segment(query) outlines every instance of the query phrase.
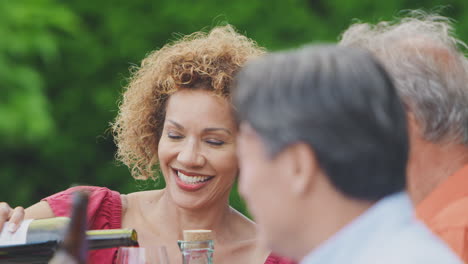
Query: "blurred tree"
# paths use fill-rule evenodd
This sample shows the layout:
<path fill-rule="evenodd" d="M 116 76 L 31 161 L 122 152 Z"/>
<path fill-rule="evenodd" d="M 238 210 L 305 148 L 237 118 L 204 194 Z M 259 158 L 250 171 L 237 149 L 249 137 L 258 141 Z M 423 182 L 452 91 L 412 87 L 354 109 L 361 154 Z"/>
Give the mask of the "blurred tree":
<path fill-rule="evenodd" d="M 32 197 L 29 195 L 38 182 L 30 179 L 37 168 L 27 167 L 29 159 L 39 159 L 38 151 L 55 131 L 55 122 L 51 116 L 50 103 L 46 93 L 45 86 L 46 80 L 43 75 L 41 69 L 57 60 L 60 52 L 58 39 L 65 35 L 70 35 L 76 32 L 77 17 L 64 6 L 52 0 L 20 0 L 16 1 L 0 1 L 0 65 L 0 146 L 2 150 L 0 156 L 0 173 L 2 181 L 2 199 L 24 202 L 30 202 Z"/>
<path fill-rule="evenodd" d="M 145 0 L 89 0 L 71 1 L 49 0 L 0 0 L 0 102 L 0 201 L 7 201 L 14 205 L 27 206 L 43 197 L 68 187 L 73 184 L 85 184 L 106 186 L 124 193 L 163 186 L 164 182 L 135 182 L 129 175 L 128 169 L 114 161 L 115 146 L 108 131 L 109 124 L 116 115 L 118 101 L 131 65 L 139 64 L 146 54 L 183 34 L 187 34 L 228 22 L 234 25 L 242 32 L 270 50 L 289 48 L 315 41 L 335 41 L 339 35 L 351 22 L 353 18 L 371 22 L 391 18 L 404 9 L 424 8 L 430 10 L 439 5 L 449 5 L 441 13 L 457 20 L 457 32 L 462 39 L 468 40 L 468 0 L 403 0 L 385 1 L 363 0 L 234 0 L 230 1 L 210 0 L 161 0 L 157 1 Z M 234 190 L 230 199 L 236 207 L 245 213 L 245 206 Z"/>
<path fill-rule="evenodd" d="M 74 17 L 69 11 L 49 0 L 36 1 L 31 0 L 13 2 L 0 1 L 0 34 L 4 37 L 0 38 L 0 83 L 2 90 L 2 95 L 0 99 L 0 136 L 5 140 L 1 142 L 11 146 L 15 144 L 35 144 L 39 142 L 52 132 L 54 125 L 48 109 L 48 101 L 44 92 L 44 80 L 37 67 L 42 64 L 50 64 L 57 56 L 58 51 L 57 38 L 57 33 L 69 33 L 73 31 Z"/>

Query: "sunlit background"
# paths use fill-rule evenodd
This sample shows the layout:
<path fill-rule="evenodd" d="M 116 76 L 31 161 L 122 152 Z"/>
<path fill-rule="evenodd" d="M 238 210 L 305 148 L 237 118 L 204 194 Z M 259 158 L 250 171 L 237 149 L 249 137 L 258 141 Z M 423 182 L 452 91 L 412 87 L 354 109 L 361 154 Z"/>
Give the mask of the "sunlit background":
<path fill-rule="evenodd" d="M 295 47 L 312 42 L 336 41 L 340 33 L 356 19 L 366 22 L 374 22 L 399 15 L 401 10 L 421 8 L 427 11 L 436 11 L 454 19 L 457 36 L 468 42 L 468 0 L 443 1 L 419 0 L 253 0 L 79 0 L 0 0 L 0 201 L 7 201 L 13 206 L 19 205 L 28 206 L 46 196 L 77 184 L 105 186 L 123 193 L 161 187 L 162 182 L 137 182 L 131 177 L 128 169 L 115 161 L 114 156 L 116 149 L 109 131 L 109 124 L 115 116 L 120 95 L 129 75 L 128 68 L 139 63 L 147 53 L 162 46 L 179 35 L 210 28 L 216 25 L 231 23 L 242 33 L 252 38 L 269 50 L 275 50 Z M 230 199 L 234 206 L 245 212 L 245 207 L 234 190 Z"/>

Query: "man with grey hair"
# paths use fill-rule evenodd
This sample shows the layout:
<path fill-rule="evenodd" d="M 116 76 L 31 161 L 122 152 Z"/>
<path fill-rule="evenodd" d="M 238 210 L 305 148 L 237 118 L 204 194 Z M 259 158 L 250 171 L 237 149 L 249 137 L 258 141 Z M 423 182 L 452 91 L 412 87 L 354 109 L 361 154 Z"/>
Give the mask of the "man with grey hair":
<path fill-rule="evenodd" d="M 365 48 L 377 56 L 394 79 L 396 87 L 405 104 L 407 113 L 410 141 L 410 154 L 408 168 L 408 190 L 416 209 L 416 214 L 438 235 L 449 244 L 452 248 L 464 261 L 468 263 L 468 63 L 462 51 L 467 49 L 466 44 L 454 37 L 453 28 L 449 19 L 441 16 L 425 14 L 419 11 L 413 11 L 409 16 L 397 21 L 379 23 L 375 25 L 360 23 L 352 25 L 342 35 L 340 45 Z"/>
<path fill-rule="evenodd" d="M 306 264 L 417 264 L 452 264 L 461 262 L 451 250 L 414 217 L 412 204 L 405 191 L 406 183 L 406 166 L 408 158 L 408 133 L 405 109 L 389 75 L 370 53 L 364 50 L 328 45 L 315 46 L 311 45 L 297 50 L 271 53 L 247 64 L 237 76 L 237 87 L 234 91 L 234 103 L 240 125 L 237 148 L 240 168 L 239 189 L 258 225 L 258 240 L 273 251 Z"/>

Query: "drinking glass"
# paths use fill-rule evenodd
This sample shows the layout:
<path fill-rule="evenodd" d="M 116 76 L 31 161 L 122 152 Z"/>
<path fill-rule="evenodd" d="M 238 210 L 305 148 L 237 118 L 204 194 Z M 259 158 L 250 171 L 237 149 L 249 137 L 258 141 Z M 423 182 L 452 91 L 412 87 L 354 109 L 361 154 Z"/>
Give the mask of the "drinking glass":
<path fill-rule="evenodd" d="M 167 252 L 165 246 L 159 246 L 149 249 L 138 247 L 120 247 L 117 254 L 116 264 L 169 264 Z"/>
<path fill-rule="evenodd" d="M 137 247 L 121 247 L 118 249 L 116 263 L 119 264 L 146 264 L 146 252 L 145 248 Z"/>

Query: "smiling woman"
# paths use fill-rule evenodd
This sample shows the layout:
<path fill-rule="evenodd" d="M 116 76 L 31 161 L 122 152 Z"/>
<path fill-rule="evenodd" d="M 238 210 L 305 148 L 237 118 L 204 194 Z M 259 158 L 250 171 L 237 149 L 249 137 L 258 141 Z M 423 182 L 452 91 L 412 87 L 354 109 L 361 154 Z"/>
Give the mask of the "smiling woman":
<path fill-rule="evenodd" d="M 168 101 L 164 126 L 158 149 L 159 163 L 167 185 L 166 189 L 174 203 L 185 208 L 202 208 L 221 200 L 227 203 L 228 195 L 235 178 L 238 173 L 238 166 L 235 145 L 235 138 L 237 127 L 233 117 L 232 108 L 226 99 L 217 96 L 206 90 L 195 90 L 183 89 L 172 95 Z"/>
<path fill-rule="evenodd" d="M 99 187 L 76 187 L 51 196 L 26 210 L 26 218 L 40 218 L 69 215 L 70 194 L 77 189 L 86 189 L 91 192 L 88 223 L 91 229 L 132 228 L 138 230 L 140 247 L 151 248 L 156 245 L 165 245 L 172 264 L 182 263 L 181 255 L 176 241 L 181 239 L 183 230 L 192 229 L 213 229 L 215 246 L 214 263 L 290 263 L 273 255 L 256 241 L 256 224 L 228 205 L 229 192 L 239 172 L 236 151 L 236 137 L 238 129 L 230 99 L 233 77 L 249 59 L 262 55 L 265 51 L 253 41 L 238 33 L 230 26 L 216 27 L 208 33 L 198 32 L 183 38 L 151 53 L 133 73 L 131 80 L 125 91 L 118 115 L 112 127 L 118 149 L 117 158 L 130 168 L 133 177 L 140 179 L 155 178 L 159 167 L 166 182 L 166 189 L 132 193 L 127 195 Z M 117 249 L 107 251 L 97 250 L 91 252 L 90 263 L 112 263 Z M 11 213 L 13 222 L 23 218 L 21 208 Z"/>

